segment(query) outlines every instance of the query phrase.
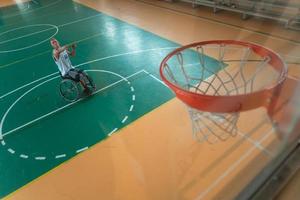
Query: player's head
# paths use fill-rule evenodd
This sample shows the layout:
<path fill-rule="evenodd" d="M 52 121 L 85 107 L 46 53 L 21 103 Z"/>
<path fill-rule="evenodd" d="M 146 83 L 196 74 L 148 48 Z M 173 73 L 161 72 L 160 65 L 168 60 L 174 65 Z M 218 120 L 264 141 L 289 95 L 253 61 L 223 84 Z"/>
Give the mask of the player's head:
<path fill-rule="evenodd" d="M 59 42 L 54 38 L 53 37 L 50 41 L 51 46 L 55 49 L 58 49 L 60 46 Z"/>

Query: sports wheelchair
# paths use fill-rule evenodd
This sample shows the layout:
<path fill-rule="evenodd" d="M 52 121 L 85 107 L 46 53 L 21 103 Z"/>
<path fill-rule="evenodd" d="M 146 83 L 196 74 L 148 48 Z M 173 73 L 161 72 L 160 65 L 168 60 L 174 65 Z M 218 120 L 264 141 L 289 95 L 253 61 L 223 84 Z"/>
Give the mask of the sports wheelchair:
<path fill-rule="evenodd" d="M 75 77 L 67 76 L 69 75 L 63 76 L 61 74 L 62 80 L 60 83 L 60 94 L 66 101 L 71 102 L 77 101 L 79 98 L 83 97 L 83 93 L 87 93 L 85 94 L 89 96 L 96 90 L 96 86 L 93 81 L 92 79 L 85 71 L 74 69 L 73 72 L 77 73 Z"/>

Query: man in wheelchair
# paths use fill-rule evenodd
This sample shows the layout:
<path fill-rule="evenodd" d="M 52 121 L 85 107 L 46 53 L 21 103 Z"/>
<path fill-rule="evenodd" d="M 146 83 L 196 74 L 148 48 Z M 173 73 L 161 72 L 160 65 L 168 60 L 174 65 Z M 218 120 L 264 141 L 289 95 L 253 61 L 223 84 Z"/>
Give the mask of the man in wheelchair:
<path fill-rule="evenodd" d="M 90 78 L 88 76 L 83 70 L 77 69 L 73 67 L 71 62 L 69 56 L 75 56 L 75 51 L 76 45 L 74 44 L 70 45 L 60 46 L 60 43 L 54 38 L 52 38 L 50 42 L 52 47 L 53 47 L 53 53 L 52 51 L 53 58 L 60 72 L 62 78 L 65 79 L 69 79 L 74 81 L 77 83 L 79 82 L 87 93 L 91 93 L 91 91 L 88 85 L 92 85 L 94 90 L 95 89 Z"/>

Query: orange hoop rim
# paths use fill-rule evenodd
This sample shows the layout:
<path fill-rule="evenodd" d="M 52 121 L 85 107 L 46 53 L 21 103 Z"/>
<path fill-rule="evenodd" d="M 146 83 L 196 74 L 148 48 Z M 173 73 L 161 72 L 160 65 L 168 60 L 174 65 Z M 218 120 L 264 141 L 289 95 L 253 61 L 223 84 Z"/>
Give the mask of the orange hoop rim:
<path fill-rule="evenodd" d="M 287 67 L 280 55 L 269 49 L 260 45 L 252 43 L 240 41 L 232 40 L 211 40 L 209 41 L 205 41 L 193 43 L 183 46 L 174 50 L 167 55 L 162 61 L 160 65 L 160 75 L 165 84 L 172 89 L 178 98 L 189 106 L 196 109 L 203 111 L 209 112 L 224 113 L 237 112 L 251 110 L 263 106 L 268 107 L 270 103 L 272 98 L 276 98 L 277 94 L 280 89 L 282 84 L 287 76 Z M 237 95 L 223 96 L 214 96 L 201 94 L 186 90 L 174 84 L 167 79 L 164 74 L 164 69 L 169 59 L 178 53 L 186 49 L 199 46 L 207 45 L 209 44 L 221 44 L 228 45 L 232 44 L 251 48 L 254 53 L 263 57 L 269 57 L 270 59 L 269 63 L 274 69 L 280 73 L 279 76 L 278 82 L 275 84 L 267 86 L 263 89 L 250 93 Z"/>

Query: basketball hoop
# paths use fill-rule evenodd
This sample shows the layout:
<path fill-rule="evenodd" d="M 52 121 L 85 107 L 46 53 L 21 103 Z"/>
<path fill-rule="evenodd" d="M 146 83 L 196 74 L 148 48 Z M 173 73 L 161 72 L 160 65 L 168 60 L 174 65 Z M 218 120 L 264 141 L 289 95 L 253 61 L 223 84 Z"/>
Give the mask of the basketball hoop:
<path fill-rule="evenodd" d="M 195 43 L 184 46 L 173 51 L 165 57 L 160 66 L 160 74 L 163 81 L 173 90 L 177 97 L 187 105 L 192 122 L 194 135 L 197 140 L 201 141 L 205 140 L 211 143 L 221 140 L 223 141 L 238 134 L 237 122 L 239 118 L 240 112 L 251 110 L 262 106 L 272 111 L 272 106 L 276 104 L 276 99 L 287 74 L 287 67 L 278 54 L 274 53 L 273 51 L 259 45 L 246 42 L 230 40 L 215 40 Z"/>

